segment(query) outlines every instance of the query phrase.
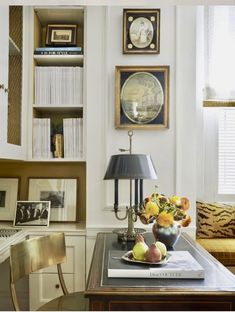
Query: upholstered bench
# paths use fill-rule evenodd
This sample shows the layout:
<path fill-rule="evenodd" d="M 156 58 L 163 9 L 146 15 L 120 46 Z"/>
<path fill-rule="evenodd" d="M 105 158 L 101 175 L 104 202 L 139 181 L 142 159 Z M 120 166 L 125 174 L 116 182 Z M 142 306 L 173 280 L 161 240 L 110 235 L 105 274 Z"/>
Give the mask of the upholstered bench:
<path fill-rule="evenodd" d="M 219 261 L 224 265 L 230 267 L 235 267 L 235 206 L 226 204 L 216 203 L 208 203 L 202 202 L 197 201 L 197 242 L 210 253 Z"/>

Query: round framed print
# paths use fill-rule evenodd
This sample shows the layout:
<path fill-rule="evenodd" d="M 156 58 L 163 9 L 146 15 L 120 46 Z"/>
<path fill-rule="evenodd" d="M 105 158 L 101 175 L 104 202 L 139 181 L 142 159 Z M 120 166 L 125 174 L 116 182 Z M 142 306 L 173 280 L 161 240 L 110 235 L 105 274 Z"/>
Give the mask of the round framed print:
<path fill-rule="evenodd" d="M 151 43 L 153 39 L 154 30 L 151 21 L 147 18 L 143 17 L 139 17 L 135 19 L 134 19 L 130 26 L 129 31 L 130 40 L 133 45 L 137 48 L 144 48 L 148 47 Z"/>
<path fill-rule="evenodd" d="M 164 94 L 163 89 L 159 81 L 152 73 L 146 72 L 137 72 L 130 75 L 126 80 L 123 85 L 121 89 L 121 105 L 124 115 L 132 122 L 138 124 L 148 124 L 156 118 L 160 112 L 164 103 Z"/>

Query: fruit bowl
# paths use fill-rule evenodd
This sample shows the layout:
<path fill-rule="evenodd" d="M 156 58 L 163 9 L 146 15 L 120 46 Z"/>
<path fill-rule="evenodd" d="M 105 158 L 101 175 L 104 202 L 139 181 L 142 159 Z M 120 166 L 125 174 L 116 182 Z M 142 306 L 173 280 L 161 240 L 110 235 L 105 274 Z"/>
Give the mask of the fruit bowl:
<path fill-rule="evenodd" d="M 159 261 L 157 262 L 152 262 L 144 260 L 143 261 L 139 260 L 136 260 L 133 256 L 133 252 L 131 251 L 133 250 L 129 251 L 122 256 L 122 259 L 125 261 L 133 263 L 145 264 L 152 265 L 163 265 L 167 263 L 168 262 L 171 255 L 168 253 L 167 252 L 166 256 Z"/>

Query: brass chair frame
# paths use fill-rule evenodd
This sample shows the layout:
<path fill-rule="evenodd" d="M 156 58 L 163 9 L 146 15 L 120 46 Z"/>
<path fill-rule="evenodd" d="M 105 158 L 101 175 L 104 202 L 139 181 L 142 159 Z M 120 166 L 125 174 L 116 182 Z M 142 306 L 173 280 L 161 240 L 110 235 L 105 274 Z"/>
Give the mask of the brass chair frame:
<path fill-rule="evenodd" d="M 63 263 L 66 261 L 66 253 L 65 238 L 64 233 L 52 233 L 52 234 L 45 236 L 28 239 L 10 247 L 10 290 L 13 304 L 15 311 L 20 311 L 19 303 L 17 297 L 15 285 L 16 282 L 23 277 L 28 275 L 31 273 L 47 267 L 53 265 L 57 265 L 57 268 L 60 284 L 64 295 L 69 295 L 68 291 L 66 287 L 62 272 L 61 265 Z"/>

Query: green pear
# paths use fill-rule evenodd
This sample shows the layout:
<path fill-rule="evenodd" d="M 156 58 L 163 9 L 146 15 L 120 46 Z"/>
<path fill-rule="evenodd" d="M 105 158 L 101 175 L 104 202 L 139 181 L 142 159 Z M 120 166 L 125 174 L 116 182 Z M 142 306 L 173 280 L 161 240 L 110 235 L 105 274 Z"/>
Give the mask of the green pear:
<path fill-rule="evenodd" d="M 145 254 L 148 249 L 148 247 L 146 243 L 144 242 L 137 242 L 134 246 L 132 250 L 133 255 L 134 259 L 142 261 L 146 260 L 145 259 Z"/>
<path fill-rule="evenodd" d="M 160 249 L 162 256 L 163 257 L 165 257 L 167 253 L 167 249 L 164 243 L 160 242 L 161 241 L 156 241 L 155 245 Z"/>

